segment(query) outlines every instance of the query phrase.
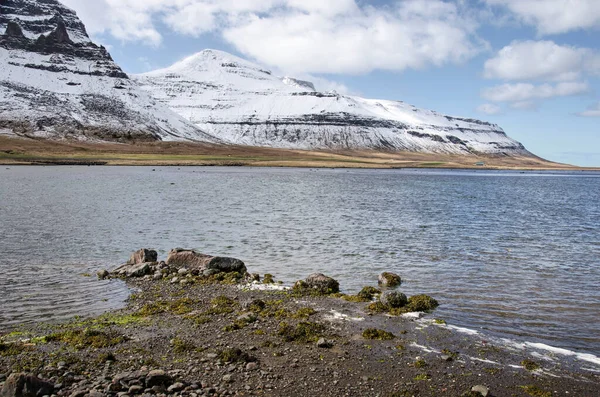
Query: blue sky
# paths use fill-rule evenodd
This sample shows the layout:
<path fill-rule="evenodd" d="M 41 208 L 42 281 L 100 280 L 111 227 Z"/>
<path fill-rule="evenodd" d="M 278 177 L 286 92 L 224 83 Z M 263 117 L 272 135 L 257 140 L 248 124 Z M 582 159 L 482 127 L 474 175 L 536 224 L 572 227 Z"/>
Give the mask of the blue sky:
<path fill-rule="evenodd" d="M 269 67 L 276 73 L 313 80 L 320 90 L 335 90 L 368 97 L 398 100 L 452 115 L 479 118 L 499 124 L 510 136 L 520 141 L 535 154 L 551 160 L 586 166 L 600 166 L 600 0 L 376 0 L 101 0 L 95 1 L 63 0 L 77 11 L 94 39 L 108 46 L 115 60 L 129 73 L 139 73 L 167 66 L 193 53 L 209 48 L 226 51 Z"/>

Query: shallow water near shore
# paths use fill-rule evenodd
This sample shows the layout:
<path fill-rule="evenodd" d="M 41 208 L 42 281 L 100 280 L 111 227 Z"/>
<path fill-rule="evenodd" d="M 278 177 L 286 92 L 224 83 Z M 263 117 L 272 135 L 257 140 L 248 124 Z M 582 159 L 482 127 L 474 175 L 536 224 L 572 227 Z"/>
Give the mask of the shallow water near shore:
<path fill-rule="evenodd" d="M 123 283 L 95 281 L 95 270 L 117 266 L 139 247 L 157 248 L 163 260 L 170 248 L 181 246 L 212 254 L 235 256 L 245 261 L 251 272 L 273 273 L 277 278 L 290 283 L 317 270 L 337 278 L 345 292 L 355 292 L 364 285 L 375 284 L 380 271 L 396 271 L 404 277 L 403 292 L 431 294 L 443 304 L 434 314 L 454 325 L 475 329 L 501 337 L 545 343 L 552 346 L 600 354 L 600 203 L 600 173 L 568 173 L 414 170 L 329 170 L 258 168 L 82 167 L 4 167 L 0 168 L 0 275 L 0 331 L 29 322 L 55 320 L 97 313 L 122 305 L 129 292 Z"/>

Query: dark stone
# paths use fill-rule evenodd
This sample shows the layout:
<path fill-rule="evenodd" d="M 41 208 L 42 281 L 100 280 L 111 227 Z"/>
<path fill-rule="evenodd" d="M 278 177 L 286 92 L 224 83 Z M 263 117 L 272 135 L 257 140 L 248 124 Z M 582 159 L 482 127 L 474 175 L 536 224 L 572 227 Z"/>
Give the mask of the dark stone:
<path fill-rule="evenodd" d="M 323 293 L 335 293 L 339 292 L 339 283 L 334 279 L 323 274 L 319 273 L 315 273 L 310 275 L 305 279 L 305 283 L 308 288 L 317 290 Z"/>
<path fill-rule="evenodd" d="M 17 22 L 12 21 L 8 22 L 7 27 L 5 33 L 6 36 L 17 38 L 25 38 L 21 27 Z"/>
<path fill-rule="evenodd" d="M 397 308 L 405 306 L 408 302 L 408 299 L 406 295 L 400 292 L 396 291 L 385 291 L 380 298 L 381 302 L 385 305 L 392 308 Z"/>
<path fill-rule="evenodd" d="M 54 385 L 48 381 L 42 380 L 34 376 L 21 373 L 17 373 L 9 376 L 0 392 L 0 397 L 35 397 L 54 394 Z"/>

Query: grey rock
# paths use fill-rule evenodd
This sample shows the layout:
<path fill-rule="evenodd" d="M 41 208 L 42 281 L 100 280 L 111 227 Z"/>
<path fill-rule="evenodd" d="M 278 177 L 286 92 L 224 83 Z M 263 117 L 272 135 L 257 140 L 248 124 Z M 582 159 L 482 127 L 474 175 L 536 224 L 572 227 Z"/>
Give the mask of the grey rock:
<path fill-rule="evenodd" d="M 400 276 L 394 273 L 386 272 L 384 272 L 378 276 L 378 284 L 385 287 L 395 287 L 400 285 L 401 284 L 401 280 Z"/>
<path fill-rule="evenodd" d="M 308 276 L 304 281 L 306 287 L 311 289 L 315 289 L 323 293 L 335 293 L 339 292 L 339 283 L 334 279 L 323 274 L 319 273 L 315 273 Z"/>
<path fill-rule="evenodd" d="M 70 397 L 84 397 L 87 393 L 87 391 L 85 390 L 76 390 L 70 394 Z"/>
<path fill-rule="evenodd" d="M 248 363 L 247 363 L 245 368 L 246 368 L 247 371 L 252 371 L 258 369 L 258 364 L 255 362 L 250 362 Z"/>
<path fill-rule="evenodd" d="M 452 356 L 448 355 L 442 355 L 441 357 L 442 361 L 450 362 L 454 361 L 453 360 Z"/>
<path fill-rule="evenodd" d="M 100 270 L 102 271 L 98 271 L 97 274 L 98 279 L 103 280 L 109 277 L 110 273 L 106 270 Z"/>
<path fill-rule="evenodd" d="M 171 279 L 171 283 L 174 284 L 175 284 L 179 282 L 179 278 L 178 277 L 174 277 Z"/>
<path fill-rule="evenodd" d="M 233 380 L 233 376 L 231 374 L 227 374 L 222 377 L 222 380 L 227 383 L 231 383 Z"/>
<path fill-rule="evenodd" d="M 135 385 L 130 387 L 127 393 L 131 395 L 140 394 L 144 391 L 144 387 L 137 385 Z"/>
<path fill-rule="evenodd" d="M 154 274 L 152 278 L 154 279 L 152 280 L 159 280 L 163 278 L 163 277 L 162 273 L 158 272 Z"/>
<path fill-rule="evenodd" d="M 405 306 L 408 302 L 408 299 L 406 295 L 400 292 L 396 291 L 384 291 L 381 296 L 380 299 L 383 304 L 393 308 L 397 308 Z"/>
<path fill-rule="evenodd" d="M 189 270 L 196 270 L 201 271 L 212 270 L 217 272 L 238 272 L 244 274 L 246 273 L 246 265 L 240 260 L 235 258 L 223 257 L 217 257 L 204 254 L 191 250 L 177 248 L 170 251 L 166 263 L 170 266 L 181 268 L 183 267 Z"/>
<path fill-rule="evenodd" d="M 158 255 L 156 251 L 154 250 L 142 248 L 132 254 L 127 264 L 130 265 L 134 265 L 151 262 L 157 262 Z"/>
<path fill-rule="evenodd" d="M 477 393 L 481 394 L 483 397 L 487 397 L 489 394 L 489 388 L 483 385 L 476 385 L 471 388 L 471 391 Z"/>
<path fill-rule="evenodd" d="M 178 382 L 168 387 L 167 391 L 170 393 L 182 391 L 185 387 L 184 383 Z"/>
<path fill-rule="evenodd" d="M 185 268 L 180 268 L 182 269 L 179 269 L 177 273 L 182 276 L 184 276 L 188 274 L 189 272 L 189 270 Z"/>
<path fill-rule="evenodd" d="M 0 397 L 35 397 L 47 395 L 51 395 L 54 390 L 54 385 L 47 381 L 38 378 L 34 376 L 21 373 L 10 374 L 0 392 Z"/>
<path fill-rule="evenodd" d="M 148 263 L 139 263 L 141 264 L 136 264 L 129 266 L 131 267 L 126 268 L 126 273 L 127 277 L 142 277 L 150 273 L 150 264 Z"/>
<path fill-rule="evenodd" d="M 98 391 L 90 391 L 87 396 L 90 397 L 103 397 L 104 395 L 104 394 Z"/>
<path fill-rule="evenodd" d="M 316 343 L 317 347 L 322 348 L 329 348 L 333 347 L 333 343 L 332 342 L 327 340 L 324 338 L 320 338 Z"/>

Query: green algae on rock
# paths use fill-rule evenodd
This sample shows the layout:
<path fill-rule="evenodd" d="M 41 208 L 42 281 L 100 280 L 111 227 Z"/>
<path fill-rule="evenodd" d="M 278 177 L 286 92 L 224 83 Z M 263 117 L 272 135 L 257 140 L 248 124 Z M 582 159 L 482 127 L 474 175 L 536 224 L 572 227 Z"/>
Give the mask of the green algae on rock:
<path fill-rule="evenodd" d="M 369 329 L 364 330 L 362 334 L 363 338 L 371 340 L 391 340 L 395 338 L 395 337 L 396 336 L 389 332 L 382 330 L 373 328 L 369 328 Z"/>

